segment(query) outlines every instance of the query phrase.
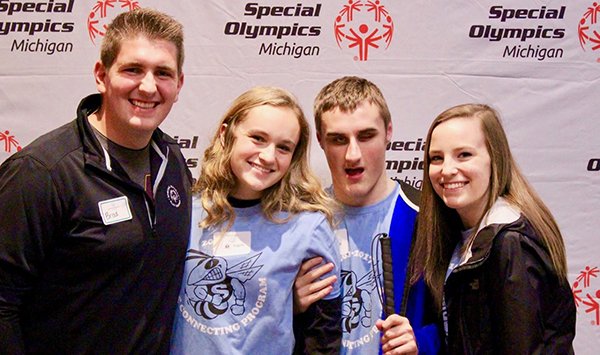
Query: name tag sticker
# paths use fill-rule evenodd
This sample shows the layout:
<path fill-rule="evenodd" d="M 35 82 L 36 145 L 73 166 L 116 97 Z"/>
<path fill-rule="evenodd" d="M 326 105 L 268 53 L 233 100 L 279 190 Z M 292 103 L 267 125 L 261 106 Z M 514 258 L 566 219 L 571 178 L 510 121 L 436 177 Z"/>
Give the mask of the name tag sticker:
<path fill-rule="evenodd" d="M 104 224 L 109 225 L 133 219 L 132 218 L 132 214 L 129 206 L 128 199 L 125 195 L 120 197 L 98 202 L 99 210 Z"/>
<path fill-rule="evenodd" d="M 228 256 L 249 254 L 251 250 L 251 232 L 247 231 L 239 231 L 235 232 L 218 233 L 213 236 L 213 254 L 216 256 Z"/>
<path fill-rule="evenodd" d="M 345 229 L 336 229 L 334 233 L 339 243 L 340 249 L 340 254 L 343 255 L 347 254 L 349 251 L 349 246 L 347 230 Z"/>

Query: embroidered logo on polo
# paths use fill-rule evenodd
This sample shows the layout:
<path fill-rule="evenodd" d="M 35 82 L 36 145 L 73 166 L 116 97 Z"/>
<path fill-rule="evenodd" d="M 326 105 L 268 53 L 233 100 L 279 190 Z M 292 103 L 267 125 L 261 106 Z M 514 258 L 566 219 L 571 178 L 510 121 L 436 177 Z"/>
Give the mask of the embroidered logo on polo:
<path fill-rule="evenodd" d="M 264 265 L 256 265 L 262 253 L 249 257 L 234 265 L 230 266 L 228 260 L 223 257 L 209 255 L 200 251 L 190 249 L 187 254 L 186 263 L 192 263 L 193 267 L 184 281 L 185 300 L 179 299 L 180 303 L 184 303 L 193 309 L 193 314 L 181 305 L 179 308 L 187 322 L 200 331 L 210 334 L 219 335 L 238 330 L 252 323 L 260 312 L 267 298 L 267 278 L 260 278 L 253 280 L 257 273 Z M 219 327 L 213 327 L 200 323 L 204 320 L 211 320 L 230 315 L 234 315 L 234 319 L 239 319 L 234 323 Z M 249 282 L 258 282 L 259 290 L 256 300 L 253 304 L 249 304 L 245 286 Z"/>
<path fill-rule="evenodd" d="M 177 208 L 179 207 L 181 203 L 181 199 L 180 195 L 178 191 L 174 186 L 170 185 L 169 185 L 166 190 L 167 196 L 168 201 L 172 204 L 171 205 Z"/>

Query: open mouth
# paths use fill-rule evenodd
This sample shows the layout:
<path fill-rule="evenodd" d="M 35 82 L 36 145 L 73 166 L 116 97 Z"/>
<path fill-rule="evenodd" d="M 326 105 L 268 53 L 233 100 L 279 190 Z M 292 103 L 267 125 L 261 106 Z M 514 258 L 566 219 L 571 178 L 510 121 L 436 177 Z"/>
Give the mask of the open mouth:
<path fill-rule="evenodd" d="M 147 102 L 136 100 L 130 99 L 132 100 L 129 100 L 131 104 L 137 107 L 144 109 L 150 109 L 156 107 L 158 104 L 159 103 Z"/>
<path fill-rule="evenodd" d="M 345 171 L 348 176 L 353 177 L 358 176 L 364 172 L 364 168 L 346 168 Z"/>
<path fill-rule="evenodd" d="M 270 173 L 274 171 L 271 169 L 266 168 L 260 165 L 250 162 L 248 163 L 255 169 L 263 173 Z"/>
<path fill-rule="evenodd" d="M 449 183 L 443 184 L 443 188 L 448 190 L 461 188 L 465 186 L 468 183 L 466 182 L 452 182 L 454 183 Z"/>

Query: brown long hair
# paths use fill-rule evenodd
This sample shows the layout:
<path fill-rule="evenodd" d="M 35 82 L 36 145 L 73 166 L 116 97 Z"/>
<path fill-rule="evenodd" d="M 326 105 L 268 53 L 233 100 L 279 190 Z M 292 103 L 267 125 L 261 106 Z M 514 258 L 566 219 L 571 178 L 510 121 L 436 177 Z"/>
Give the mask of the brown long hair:
<path fill-rule="evenodd" d="M 291 164 L 281 180 L 265 190 L 261 200 L 262 211 L 269 220 L 277 223 L 286 222 L 276 218 L 276 213 L 285 211 L 293 214 L 304 211 L 318 211 L 323 213 L 332 225 L 336 206 L 335 202 L 325 193 L 319 181 L 309 168 L 308 153 L 310 138 L 309 126 L 301 108 L 292 94 L 281 88 L 257 86 L 243 93 L 235 99 L 219 123 L 219 128 L 226 124 L 227 128 L 223 136 L 223 145 L 221 141 L 221 131 L 217 130 L 209 146 L 205 151 L 199 178 L 194 187 L 193 192 L 201 192 L 202 204 L 208 215 L 201 223 L 203 227 L 225 224 L 227 229 L 233 224 L 235 217 L 234 210 L 226 199 L 236 186 L 236 179 L 231 169 L 230 163 L 235 137 L 233 133 L 236 127 L 245 120 L 249 111 L 255 107 L 265 105 L 289 108 L 294 112 L 300 127 L 300 137 L 292 156 Z"/>
<path fill-rule="evenodd" d="M 456 118 L 468 118 L 478 120 L 481 124 L 491 162 L 491 172 L 487 203 L 485 207 L 485 214 L 499 197 L 503 197 L 512 205 L 516 206 L 529 221 L 540 237 L 551 258 L 554 269 L 560 280 L 566 281 L 566 256 L 563 239 L 557 224 L 550 211 L 520 171 L 511 153 L 506 135 L 496 111 L 487 105 L 479 104 L 464 104 L 450 108 L 438 115 L 432 123 L 427 134 L 424 158 L 424 173 L 417 230 L 417 237 L 411 265 L 411 279 L 414 283 L 422 275 L 432 291 L 437 307 L 441 307 L 444 279 L 451 256 L 460 236 L 462 224 L 456 211 L 447 207 L 442 200 L 435 192 L 429 178 L 429 154 L 431 136 L 435 128 L 443 122 Z M 482 215 L 476 225 L 481 222 Z"/>

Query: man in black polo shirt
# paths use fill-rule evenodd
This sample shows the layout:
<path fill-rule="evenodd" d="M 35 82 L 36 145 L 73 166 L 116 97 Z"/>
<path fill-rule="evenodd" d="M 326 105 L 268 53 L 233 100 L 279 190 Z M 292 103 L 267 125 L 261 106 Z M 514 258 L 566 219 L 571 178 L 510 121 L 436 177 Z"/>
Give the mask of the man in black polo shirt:
<path fill-rule="evenodd" d="M 181 24 L 165 14 L 150 9 L 140 9 L 117 16 L 108 28 L 94 72 L 99 94 L 90 95 L 80 102 L 75 120 L 42 136 L 0 165 L 0 349 L 5 353 L 65 354 L 98 353 L 107 354 L 168 353 L 169 343 L 177 295 L 180 286 L 190 223 L 190 195 L 191 177 L 177 143 L 158 128 L 176 101 L 183 82 L 183 33 Z"/>

